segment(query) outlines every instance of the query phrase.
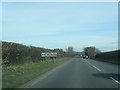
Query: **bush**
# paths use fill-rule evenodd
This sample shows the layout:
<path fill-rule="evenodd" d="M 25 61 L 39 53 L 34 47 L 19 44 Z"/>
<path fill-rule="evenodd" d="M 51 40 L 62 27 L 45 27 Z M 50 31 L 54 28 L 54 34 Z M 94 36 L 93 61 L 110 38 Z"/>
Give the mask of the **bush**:
<path fill-rule="evenodd" d="M 16 64 L 20 64 L 24 63 L 28 61 L 33 61 L 33 62 L 45 60 L 45 59 L 41 57 L 41 52 L 45 52 L 52 51 L 54 50 L 48 49 L 37 47 L 31 46 L 27 46 L 20 44 L 9 42 L 2 42 L 2 54 L 3 64 L 7 65 L 11 64 L 9 65 L 13 64 L 11 65 Z"/>
<path fill-rule="evenodd" d="M 95 58 L 98 59 L 103 60 L 108 62 L 117 63 L 115 64 L 120 64 L 119 58 L 120 50 L 115 50 L 117 51 L 113 51 L 101 53 L 97 54 Z"/>

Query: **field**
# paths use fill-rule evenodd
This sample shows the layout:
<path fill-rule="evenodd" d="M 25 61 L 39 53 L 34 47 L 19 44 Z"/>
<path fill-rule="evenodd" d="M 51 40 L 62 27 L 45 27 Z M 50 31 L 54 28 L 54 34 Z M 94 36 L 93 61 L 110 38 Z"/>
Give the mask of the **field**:
<path fill-rule="evenodd" d="M 3 71 L 2 76 L 3 74 L 2 81 L 2 87 L 5 88 L 15 88 L 23 84 L 36 77 L 52 69 L 65 62 L 71 59 L 69 58 L 63 58 L 59 59 L 55 59 L 54 61 L 52 60 L 43 61 L 33 62 L 35 63 L 31 62 L 28 62 L 20 65 L 4 66 L 3 66 L 2 70 L 3 68 Z"/>

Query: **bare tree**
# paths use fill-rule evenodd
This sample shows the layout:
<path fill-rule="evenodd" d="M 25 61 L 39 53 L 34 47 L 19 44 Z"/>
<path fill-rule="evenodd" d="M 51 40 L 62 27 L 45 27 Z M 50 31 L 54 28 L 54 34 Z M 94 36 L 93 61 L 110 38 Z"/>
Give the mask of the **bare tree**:
<path fill-rule="evenodd" d="M 69 46 L 66 51 L 67 51 L 67 56 L 74 56 L 74 48 L 71 46 Z"/>
<path fill-rule="evenodd" d="M 72 46 L 69 46 L 67 50 L 67 52 L 74 52 L 74 50 Z"/>

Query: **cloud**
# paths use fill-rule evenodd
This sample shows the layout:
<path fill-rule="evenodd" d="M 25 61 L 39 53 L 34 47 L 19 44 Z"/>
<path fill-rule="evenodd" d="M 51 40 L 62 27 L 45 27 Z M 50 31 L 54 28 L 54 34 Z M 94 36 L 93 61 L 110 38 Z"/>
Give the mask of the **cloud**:
<path fill-rule="evenodd" d="M 5 40 L 17 42 L 22 43 L 28 45 L 33 45 L 42 47 L 53 48 L 63 48 L 63 49 L 69 46 L 71 46 L 75 47 L 75 50 L 79 49 L 83 47 L 92 45 L 97 47 L 101 49 L 102 50 L 112 49 L 116 48 L 116 44 L 112 44 L 112 42 L 116 42 L 117 40 L 117 36 L 115 36 L 117 33 L 117 14 L 117 3 L 4 3 L 3 14 L 4 15 L 3 20 L 4 21 L 3 26 L 4 27 L 3 34 L 3 39 Z"/>

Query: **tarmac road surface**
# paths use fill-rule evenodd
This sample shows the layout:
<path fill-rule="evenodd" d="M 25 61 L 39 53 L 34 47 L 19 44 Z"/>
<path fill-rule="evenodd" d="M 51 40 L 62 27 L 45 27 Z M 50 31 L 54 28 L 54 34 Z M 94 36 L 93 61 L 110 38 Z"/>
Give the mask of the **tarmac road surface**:
<path fill-rule="evenodd" d="M 90 59 L 83 59 L 79 57 L 75 57 L 75 58 L 69 61 L 52 71 L 49 71 L 49 73 L 47 73 L 40 77 L 35 80 L 32 81 L 21 87 L 34 88 L 118 88 L 120 84 L 118 77 L 120 76 L 120 74 L 118 72 L 118 65 L 108 63 L 97 61 Z"/>

